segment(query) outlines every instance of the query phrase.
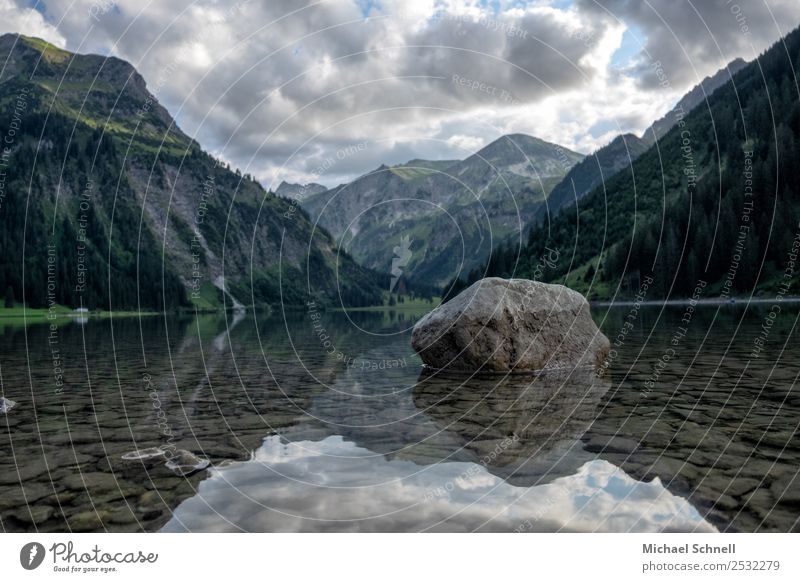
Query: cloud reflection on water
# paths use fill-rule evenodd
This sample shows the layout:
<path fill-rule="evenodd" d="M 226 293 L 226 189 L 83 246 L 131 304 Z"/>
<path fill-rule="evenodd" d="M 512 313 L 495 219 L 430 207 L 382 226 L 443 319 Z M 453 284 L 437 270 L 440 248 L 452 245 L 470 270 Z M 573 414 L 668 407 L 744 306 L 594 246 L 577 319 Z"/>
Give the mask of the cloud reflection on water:
<path fill-rule="evenodd" d="M 274 436 L 266 438 L 252 460 L 213 470 L 209 478 L 201 483 L 198 494 L 180 504 L 162 531 L 475 531 L 596 531 L 688 531 L 714 532 L 715 528 L 703 520 L 691 504 L 667 491 L 658 479 L 643 484 L 604 460 L 587 461 L 576 473 L 539 486 L 517 487 L 488 472 L 484 466 L 465 462 L 441 463 L 422 467 L 410 461 L 385 458 L 334 435 L 318 441 L 285 442 Z"/>

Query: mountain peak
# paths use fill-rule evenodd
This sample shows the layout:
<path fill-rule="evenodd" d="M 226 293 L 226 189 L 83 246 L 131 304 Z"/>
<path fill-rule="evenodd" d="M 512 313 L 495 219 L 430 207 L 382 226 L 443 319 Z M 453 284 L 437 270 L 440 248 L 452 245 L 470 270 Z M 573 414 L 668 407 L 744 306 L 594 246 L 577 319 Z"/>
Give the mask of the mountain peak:
<path fill-rule="evenodd" d="M 146 85 L 144 80 L 132 64 L 118 57 L 107 55 L 72 53 L 38 37 L 31 37 L 16 33 L 7 33 L 0 36 L 0 53 L 4 57 L 8 56 L 12 66 L 13 74 L 25 73 L 43 78 L 53 78 L 65 76 L 71 80 L 93 81 L 96 74 L 98 81 L 110 82 L 120 87 L 124 85 L 134 86 L 139 90 L 146 90 Z M 33 55 L 40 57 L 49 67 L 43 67 L 41 62 L 28 59 Z M 64 68 L 65 64 L 69 64 L 69 69 Z"/>
<path fill-rule="evenodd" d="M 0 59 L 5 65 L 0 75 L 0 83 L 13 79 L 28 88 L 35 97 L 31 105 L 45 111 L 56 110 L 60 113 L 92 128 L 102 127 L 112 136 L 128 141 L 133 136 L 137 144 L 150 151 L 165 150 L 181 155 L 193 141 L 181 132 L 170 115 L 147 89 L 145 81 L 132 64 L 116 57 L 91 54 L 76 54 L 60 48 L 42 39 L 13 33 L 0 36 Z M 115 104 L 109 115 L 95 113 L 106 111 L 108 102 Z"/>
<path fill-rule="evenodd" d="M 0 48 L 5 49 L 15 47 L 16 49 L 27 48 L 31 49 L 41 54 L 50 62 L 62 62 L 70 57 L 71 53 L 54 45 L 46 40 L 36 37 L 31 37 L 16 33 L 7 33 L 0 36 Z"/>
<path fill-rule="evenodd" d="M 534 154 L 538 154 L 555 150 L 560 150 L 567 153 L 568 158 L 577 157 L 576 162 L 585 157 L 583 154 L 568 149 L 563 146 L 542 139 L 531 135 L 520 133 L 514 133 L 501 136 L 482 148 L 478 153 L 489 152 L 495 149 L 514 148 L 522 151 L 526 153 L 530 152 Z"/>
<path fill-rule="evenodd" d="M 504 135 L 485 146 L 462 163 L 469 163 L 478 160 L 484 165 L 488 162 L 493 165 L 504 164 L 532 164 L 538 168 L 533 175 L 549 176 L 558 174 L 563 176 L 570 168 L 582 160 L 586 156 L 557 144 L 551 143 L 536 137 L 520 133 Z"/>
<path fill-rule="evenodd" d="M 533 141 L 543 143 L 549 143 L 537 137 L 526 134 L 520 133 L 513 133 L 501 136 L 497 141 L 504 139 L 508 139 L 514 141 Z"/>
<path fill-rule="evenodd" d="M 284 179 L 279 185 L 275 191 L 276 195 L 300 201 L 304 200 L 310 196 L 323 192 L 327 190 L 323 185 L 315 183 L 302 184 L 286 182 Z"/>
<path fill-rule="evenodd" d="M 618 145 L 637 146 L 642 142 L 641 138 L 633 133 L 625 133 L 617 136 L 607 145 Z"/>
<path fill-rule="evenodd" d="M 8 33 L 0 36 L 0 58 L 5 64 L 3 75 L 3 80 L 9 77 L 7 69 L 15 73 L 26 71 L 32 74 L 36 72 L 45 72 L 50 68 L 69 62 L 73 54 L 49 42 L 37 37 L 31 37 L 15 33 Z"/>

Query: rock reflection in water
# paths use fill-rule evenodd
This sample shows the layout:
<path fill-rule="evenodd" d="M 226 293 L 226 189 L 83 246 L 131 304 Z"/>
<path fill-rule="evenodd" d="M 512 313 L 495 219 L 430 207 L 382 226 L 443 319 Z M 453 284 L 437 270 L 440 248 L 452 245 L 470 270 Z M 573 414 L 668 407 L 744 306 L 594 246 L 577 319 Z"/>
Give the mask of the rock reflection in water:
<path fill-rule="evenodd" d="M 585 452 L 580 440 L 595 418 L 597 405 L 609 387 L 609 381 L 597 377 L 592 367 L 579 367 L 570 370 L 531 374 L 477 374 L 469 376 L 439 372 L 422 375 L 413 392 L 414 404 L 436 422 L 440 430 L 456 435 L 463 449 L 470 454 L 469 460 L 485 465 L 491 472 L 515 484 L 527 486 L 545 483 L 557 477 L 573 474 L 580 466 L 595 457 Z"/>

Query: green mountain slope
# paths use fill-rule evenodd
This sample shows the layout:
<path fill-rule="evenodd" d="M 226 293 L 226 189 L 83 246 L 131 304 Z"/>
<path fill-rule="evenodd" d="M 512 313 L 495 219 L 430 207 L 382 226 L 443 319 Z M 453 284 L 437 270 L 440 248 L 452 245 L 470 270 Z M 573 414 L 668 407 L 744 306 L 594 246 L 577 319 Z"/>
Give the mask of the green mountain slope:
<path fill-rule="evenodd" d="M 460 160 L 433 160 L 413 159 L 404 164 L 391 167 L 391 171 L 398 176 L 407 180 L 414 180 L 433 175 L 440 172 L 444 172 L 453 165 L 458 163 Z"/>
<path fill-rule="evenodd" d="M 529 241 L 522 249 L 499 248 L 487 264 L 471 273 L 467 283 L 485 275 L 512 275 L 561 282 L 597 297 L 634 296 L 640 289 L 640 282 L 653 279 L 647 290 L 648 297 L 689 296 L 704 283 L 703 294 L 729 296 L 754 292 L 785 295 L 799 292 L 795 259 L 800 241 L 800 175 L 796 170 L 800 132 L 800 103 L 796 71 L 800 70 L 800 30 L 795 30 L 742 70 L 709 97 L 707 104 L 696 108 L 632 164 L 631 171 L 623 171 L 548 222 L 531 231 Z M 456 290 L 466 282 L 457 282 Z"/>
<path fill-rule="evenodd" d="M 630 167 L 631 163 L 649 148 L 644 141 L 631 134 L 626 134 L 619 136 L 571 168 L 563 180 L 557 184 L 548 197 L 547 202 L 538 214 L 541 218 L 548 213 L 555 214 L 564 207 L 574 203 L 619 172 Z"/>
<path fill-rule="evenodd" d="M 108 309 L 163 309 L 190 305 L 215 306 L 225 304 L 277 303 L 302 304 L 309 295 L 321 301 L 361 305 L 379 302 L 384 281 L 355 264 L 346 253 L 340 253 L 327 232 L 312 227 L 305 213 L 289 200 L 269 194 L 255 181 L 217 163 L 177 127 L 132 66 L 120 59 L 67 53 L 40 40 L 11 34 L 0 36 L 0 130 L 5 140 L 0 169 L 0 216 L 4 254 L 0 268 L 0 289 L 31 306 L 46 306 L 52 303 Z"/>
<path fill-rule="evenodd" d="M 361 265 L 389 274 L 399 259 L 402 263 L 402 278 L 417 287 L 439 287 L 463 269 L 469 269 L 485 260 L 494 244 L 506 238 L 519 237 L 523 227 L 534 215 L 550 191 L 584 155 L 522 133 L 501 137 L 462 161 L 435 161 L 413 160 L 401 166 L 383 166 L 349 183 L 305 199 L 303 205 L 310 215 L 333 234 Z"/>

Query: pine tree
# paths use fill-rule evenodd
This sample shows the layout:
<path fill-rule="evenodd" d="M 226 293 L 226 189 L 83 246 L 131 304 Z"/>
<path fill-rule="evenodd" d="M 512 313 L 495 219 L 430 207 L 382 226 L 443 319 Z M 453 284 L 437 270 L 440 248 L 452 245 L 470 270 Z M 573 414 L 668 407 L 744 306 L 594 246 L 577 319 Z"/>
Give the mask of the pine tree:
<path fill-rule="evenodd" d="M 15 298 L 13 289 L 10 285 L 6 290 L 5 297 L 5 308 L 13 308 L 15 305 Z"/>

